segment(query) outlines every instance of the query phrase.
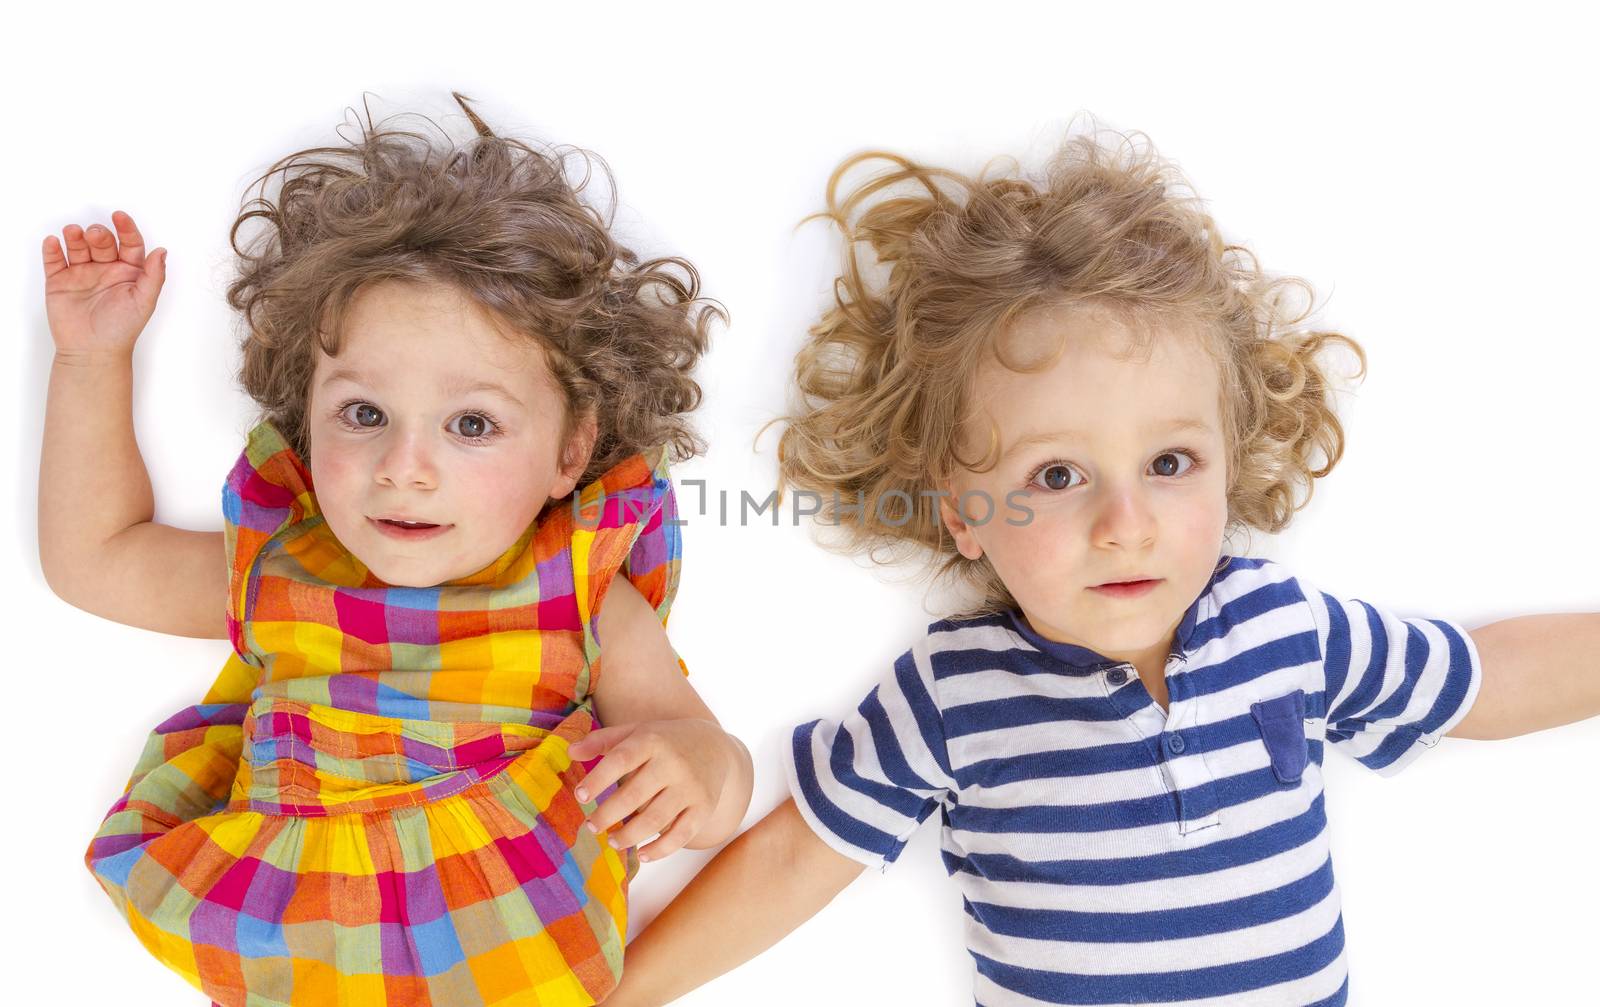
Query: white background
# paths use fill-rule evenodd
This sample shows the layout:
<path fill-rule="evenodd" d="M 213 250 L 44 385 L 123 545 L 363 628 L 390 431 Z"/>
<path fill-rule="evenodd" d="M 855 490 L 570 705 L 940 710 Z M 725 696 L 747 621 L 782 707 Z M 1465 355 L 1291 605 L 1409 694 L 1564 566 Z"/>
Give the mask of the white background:
<path fill-rule="evenodd" d="M 0 267 L 13 353 L 5 372 L 11 435 L 0 440 L 8 532 L 0 541 L 14 583 L 7 673 L 6 954 L 11 1001 L 183 1005 L 202 998 L 144 953 L 81 863 L 86 842 L 122 786 L 149 728 L 205 691 L 229 650 L 226 641 L 171 638 L 108 622 L 66 606 L 47 590 L 36 560 L 37 467 L 50 356 L 38 252 L 43 235 L 126 208 L 172 257 L 167 289 L 136 353 L 135 426 L 155 489 L 157 520 L 193 529 L 220 529 L 219 491 L 254 414 L 232 383 L 236 328 L 222 297 L 231 266 L 226 236 L 246 184 L 280 154 L 325 141 L 367 90 L 377 111 L 419 110 L 465 131 L 447 92 L 461 89 L 496 130 L 593 148 L 609 160 L 620 185 L 619 231 L 646 252 L 686 254 L 733 315 L 702 367 L 709 452 L 676 474 L 760 497 L 773 485 L 773 431 L 752 447 L 756 428 L 782 408 L 792 356 L 826 296 L 840 250 L 829 232 L 797 221 L 820 207 L 827 174 L 844 155 L 876 145 L 967 170 L 1002 152 L 1036 165 L 1080 109 L 1117 128 L 1143 130 L 1187 172 L 1231 238 L 1247 243 L 1271 270 L 1309 277 L 1324 300 L 1321 321 L 1363 342 L 1371 376 L 1340 403 L 1350 440 L 1345 458 L 1287 532 L 1249 543 L 1330 592 L 1473 626 L 1519 614 L 1600 609 L 1595 422 L 1596 93 L 1592 30 L 1553 8 L 1522 3 L 1490 13 L 1290 7 L 930 5 L 870 13 L 831 4 L 607 7 L 605 14 L 456 2 L 347 12 L 337 4 L 192 7 L 73 5 L 61 15 L 9 14 L 0 66 L 10 110 L 0 188 Z M 1591 966 L 1600 925 L 1595 784 L 1600 721 L 1503 742 L 1448 741 L 1390 781 L 1329 750 L 1326 778 L 1355 1004 L 1597 1002 Z M 671 632 L 703 695 L 758 761 L 750 825 L 783 797 L 779 750 L 794 722 L 843 713 L 940 610 L 919 584 L 822 551 L 806 527 L 719 526 L 714 510 L 686 527 L 686 563 Z M 774 950 L 679 1001 L 688 1005 L 971 1004 L 960 900 L 937 858 L 937 825 L 929 823 L 886 875 L 867 875 Z M 707 859 L 692 851 L 646 867 L 632 890 L 635 933 Z M 1600 675 L 1600 653 L 1549 675 Z"/>

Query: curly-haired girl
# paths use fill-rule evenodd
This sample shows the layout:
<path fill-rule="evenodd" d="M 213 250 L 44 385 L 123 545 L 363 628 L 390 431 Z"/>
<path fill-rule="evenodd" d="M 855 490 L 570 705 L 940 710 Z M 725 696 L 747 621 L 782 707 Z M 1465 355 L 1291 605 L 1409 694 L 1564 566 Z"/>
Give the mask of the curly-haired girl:
<path fill-rule="evenodd" d="M 780 483 L 814 495 L 851 549 L 914 554 L 976 589 L 972 609 L 930 625 L 847 717 L 799 725 L 785 756 L 792 798 L 724 850 L 628 949 L 628 972 L 611 1005 L 660 1004 L 755 955 L 816 912 L 865 867 L 887 868 L 925 817 L 941 812 L 943 861 L 962 893 L 978 1004 L 999 1005 L 1171 1003 L 1344 1004 L 1347 990 L 1340 903 L 1329 851 L 1320 766 L 1329 743 L 1384 775 L 1396 772 L 1447 734 L 1490 739 L 1541 729 L 1600 713 L 1600 680 L 1579 659 L 1600 649 L 1600 615 L 1536 616 L 1468 630 L 1449 620 L 1408 618 L 1321 592 L 1271 561 L 1227 554 L 1223 542 L 1237 529 L 1281 530 L 1343 453 L 1323 350 L 1342 345 L 1366 361 L 1354 340 L 1302 326 L 1310 311 L 1284 295 L 1308 289 L 1301 280 L 1266 278 L 1244 248 L 1226 243 L 1174 169 L 1137 136 L 1070 138 L 1040 180 L 1003 172 L 970 177 L 877 152 L 846 160 L 830 181 L 827 217 L 843 230 L 848 254 L 834 300 L 796 362 L 802 402 L 779 441 Z M 838 199 L 845 173 L 871 160 L 890 167 Z"/>
<path fill-rule="evenodd" d="M 609 234 L 609 213 L 579 197 L 601 161 L 578 150 L 543 150 L 493 133 L 458 94 L 476 135 L 464 142 L 367 123 L 348 144 L 297 151 L 270 167 L 231 231 L 240 269 L 227 297 L 245 321 L 240 382 L 262 411 L 222 489 L 224 530 L 194 533 L 153 524 L 149 482 L 131 432 L 131 352 L 166 276 L 166 251 L 149 252 L 129 215 L 44 240 L 47 315 L 55 345 L 41 466 L 40 551 L 48 583 L 65 601 L 120 622 L 183 635 L 229 638 L 234 650 L 205 700 L 161 723 L 86 853 L 87 864 L 146 948 L 221 1005 L 595 1004 L 613 989 L 621 969 L 629 883 L 640 861 L 720 843 L 738 827 L 751 793 L 750 757 L 697 696 L 663 631 L 678 582 L 682 544 L 668 465 L 702 449 L 686 418 L 701 396 L 691 373 L 720 309 L 699 297 L 696 271 L 677 257 L 642 261 Z"/>

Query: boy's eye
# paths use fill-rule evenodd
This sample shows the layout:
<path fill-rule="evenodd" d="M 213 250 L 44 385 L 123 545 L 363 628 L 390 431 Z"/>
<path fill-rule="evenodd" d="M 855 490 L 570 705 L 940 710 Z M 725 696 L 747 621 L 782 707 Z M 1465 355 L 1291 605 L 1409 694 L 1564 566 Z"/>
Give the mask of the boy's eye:
<path fill-rule="evenodd" d="M 1182 475 L 1187 472 L 1189 468 L 1177 469 L 1176 459 L 1190 457 L 1184 452 L 1166 452 L 1156 458 L 1153 464 L 1157 475 L 1170 477 Z M 1194 461 L 1190 458 L 1189 467 L 1193 467 Z M 1162 463 L 1170 462 L 1170 467 Z"/>
<path fill-rule="evenodd" d="M 1151 470 L 1154 475 L 1164 478 L 1181 478 L 1189 474 L 1200 462 L 1199 456 L 1187 449 L 1162 452 L 1151 462 Z M 1073 481 L 1074 469 L 1064 462 L 1051 462 L 1038 469 L 1029 484 L 1052 491 L 1062 491 L 1082 484 L 1083 480 Z"/>
<path fill-rule="evenodd" d="M 1040 471 L 1035 478 L 1035 483 L 1042 482 L 1044 488 L 1052 490 L 1062 490 L 1074 485 L 1071 481 L 1073 470 L 1068 466 L 1060 464 L 1050 464 Z"/>

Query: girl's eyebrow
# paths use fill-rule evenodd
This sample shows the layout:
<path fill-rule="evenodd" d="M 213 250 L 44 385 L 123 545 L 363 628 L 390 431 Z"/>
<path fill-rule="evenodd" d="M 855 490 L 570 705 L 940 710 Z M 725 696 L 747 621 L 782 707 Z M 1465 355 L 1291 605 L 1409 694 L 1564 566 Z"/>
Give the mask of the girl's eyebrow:
<path fill-rule="evenodd" d="M 1093 439 L 1081 431 L 1070 429 L 1050 430 L 1023 436 L 1007 448 L 1002 455 L 1002 460 L 1027 447 L 1059 440 L 1085 441 Z M 1212 425 L 1190 416 L 1171 420 L 1164 424 L 1152 424 L 1145 427 L 1144 433 L 1168 433 L 1186 430 L 1203 433 L 1212 433 Z"/>
<path fill-rule="evenodd" d="M 443 382 L 443 388 L 446 394 L 463 394 L 480 391 L 496 394 L 519 406 L 523 405 L 522 401 L 504 386 L 494 382 L 452 375 Z M 325 386 L 341 380 L 357 384 L 371 386 L 364 373 L 352 369 L 341 368 L 328 373 L 321 384 Z"/>
<path fill-rule="evenodd" d="M 333 371 L 326 376 L 321 384 L 325 386 L 341 380 L 359 384 L 367 384 L 365 376 L 353 370 L 341 368 Z"/>
<path fill-rule="evenodd" d="M 479 391 L 497 394 L 520 406 L 523 402 L 501 384 L 489 381 L 453 376 L 445 381 L 444 388 L 447 394 L 462 394 Z"/>

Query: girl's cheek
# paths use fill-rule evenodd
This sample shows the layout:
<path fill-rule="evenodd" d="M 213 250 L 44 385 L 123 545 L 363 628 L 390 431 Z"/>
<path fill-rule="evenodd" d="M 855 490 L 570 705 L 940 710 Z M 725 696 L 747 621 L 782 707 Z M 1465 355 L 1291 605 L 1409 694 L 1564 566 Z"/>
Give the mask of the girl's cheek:
<path fill-rule="evenodd" d="M 525 525 L 535 517 L 544 500 L 534 498 L 540 490 L 528 467 L 494 465 L 474 468 L 462 474 L 463 478 L 470 481 L 470 487 L 462 486 L 469 491 L 456 497 L 484 513 L 497 525 Z"/>
<path fill-rule="evenodd" d="M 313 454 L 313 478 L 319 498 L 326 497 L 332 498 L 331 502 L 342 498 L 355 488 L 360 472 L 360 461 L 347 453 L 323 448 Z"/>

